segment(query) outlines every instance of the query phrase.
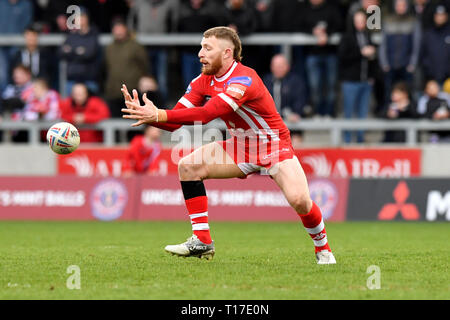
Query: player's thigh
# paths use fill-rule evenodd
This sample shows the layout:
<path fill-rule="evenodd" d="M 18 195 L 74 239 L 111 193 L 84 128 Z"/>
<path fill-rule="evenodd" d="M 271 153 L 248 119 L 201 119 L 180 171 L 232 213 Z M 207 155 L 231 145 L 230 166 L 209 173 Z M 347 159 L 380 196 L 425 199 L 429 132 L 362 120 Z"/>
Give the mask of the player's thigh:
<path fill-rule="evenodd" d="M 187 175 L 192 174 L 196 175 L 201 179 L 218 179 L 233 178 L 237 177 L 242 179 L 245 175 L 233 160 L 222 147 L 221 145 L 216 142 L 212 142 L 194 150 L 191 154 L 181 159 L 179 166 L 179 174 L 181 179 L 183 179 L 183 175 Z M 191 171 L 186 173 L 185 171 Z"/>
<path fill-rule="evenodd" d="M 307 181 L 305 174 L 296 156 L 291 159 L 286 159 L 272 167 L 269 171 L 269 173 L 280 188 L 289 203 L 298 213 L 303 214 L 308 213 L 312 204 Z"/>

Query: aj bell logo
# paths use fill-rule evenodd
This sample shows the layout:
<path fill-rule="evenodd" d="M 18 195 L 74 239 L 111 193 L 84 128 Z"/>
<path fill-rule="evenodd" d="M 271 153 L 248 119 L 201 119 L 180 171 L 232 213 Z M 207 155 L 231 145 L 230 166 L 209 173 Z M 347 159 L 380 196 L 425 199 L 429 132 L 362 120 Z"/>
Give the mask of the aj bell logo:
<path fill-rule="evenodd" d="M 391 203 L 385 204 L 381 210 L 378 215 L 378 220 L 393 220 L 399 212 L 405 220 L 418 220 L 420 217 L 420 215 L 416 205 L 412 203 L 405 203 L 410 194 L 409 189 L 405 181 L 400 181 L 394 190 L 393 197 L 396 203 Z"/>

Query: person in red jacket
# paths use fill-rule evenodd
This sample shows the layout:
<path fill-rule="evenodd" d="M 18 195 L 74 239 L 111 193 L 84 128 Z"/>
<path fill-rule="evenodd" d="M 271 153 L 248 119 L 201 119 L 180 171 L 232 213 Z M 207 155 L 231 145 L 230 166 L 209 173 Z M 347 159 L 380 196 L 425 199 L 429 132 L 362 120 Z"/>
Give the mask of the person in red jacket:
<path fill-rule="evenodd" d="M 85 124 L 94 124 L 106 119 L 110 118 L 110 112 L 106 103 L 100 98 L 90 94 L 85 84 L 81 83 L 76 83 L 72 89 L 71 96 L 64 100 L 60 103 L 61 115 L 62 119 L 75 125 L 76 126 L 81 126 Z M 102 132 L 100 131 L 89 129 L 79 129 L 80 137 L 81 142 L 103 142 Z"/>
<path fill-rule="evenodd" d="M 127 153 L 123 168 L 124 176 L 128 177 L 134 174 L 155 174 L 157 170 L 158 161 L 162 148 L 162 146 L 159 140 L 161 133 L 161 129 L 151 126 L 147 126 L 143 135 L 138 135 L 133 138 Z"/>

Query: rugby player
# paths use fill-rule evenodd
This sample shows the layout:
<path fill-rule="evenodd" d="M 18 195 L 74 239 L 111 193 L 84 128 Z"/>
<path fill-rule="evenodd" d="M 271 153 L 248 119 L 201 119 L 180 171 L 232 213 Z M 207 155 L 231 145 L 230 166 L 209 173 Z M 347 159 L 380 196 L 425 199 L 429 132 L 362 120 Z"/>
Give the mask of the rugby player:
<path fill-rule="evenodd" d="M 137 120 L 132 126 L 147 124 L 166 130 L 173 131 L 184 125 L 205 124 L 214 119 L 219 118 L 225 122 L 231 135 L 230 139 L 204 145 L 179 161 L 178 169 L 181 186 L 192 225 L 193 235 L 184 243 L 166 246 L 165 251 L 180 256 L 211 259 L 215 252 L 214 242 L 211 238 L 208 220 L 208 200 L 203 181 L 209 179 L 246 178 L 250 173 L 261 172 L 270 175 L 282 191 L 288 202 L 298 215 L 313 241 L 315 248 L 315 256 L 318 264 L 335 264 L 336 262 L 327 240 L 327 236 L 320 209 L 311 199 L 305 174 L 292 148 L 289 131 L 276 109 L 273 99 L 260 78 L 254 70 L 241 63 L 242 46 L 238 35 L 233 29 L 226 27 L 215 27 L 204 32 L 198 56 L 202 65 L 201 75 L 192 80 L 185 93 L 172 110 L 159 109 L 143 94 L 144 106 L 140 105 L 137 91 L 133 90 L 132 97 L 124 84 L 121 90 L 125 100 L 126 108 L 122 109 L 123 118 Z"/>

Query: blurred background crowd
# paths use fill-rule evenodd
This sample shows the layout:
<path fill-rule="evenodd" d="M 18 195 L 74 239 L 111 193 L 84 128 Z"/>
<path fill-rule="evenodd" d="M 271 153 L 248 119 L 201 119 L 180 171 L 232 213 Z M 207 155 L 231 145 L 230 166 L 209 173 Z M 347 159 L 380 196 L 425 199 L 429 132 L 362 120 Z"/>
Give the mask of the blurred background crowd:
<path fill-rule="evenodd" d="M 0 118 L 17 121 L 50 120 L 62 119 L 78 125 L 91 124 L 110 118 L 120 118 L 123 104 L 120 88 L 123 83 L 148 95 L 158 107 L 171 108 L 183 93 L 189 82 L 199 74 L 201 66 L 197 56 L 199 46 L 172 46 L 142 45 L 136 38 L 136 34 L 203 33 L 206 29 L 219 25 L 231 26 L 243 37 L 258 33 L 306 33 L 316 38 L 318 44 L 310 46 L 294 46 L 289 60 L 278 45 L 255 46 L 243 45 L 244 64 L 256 69 L 271 93 L 280 113 L 287 123 L 294 123 L 304 118 L 328 119 L 335 118 L 382 118 L 386 119 L 423 118 L 441 120 L 450 118 L 450 0 L 200 0 L 0 0 L 0 36 L 19 35 L 24 38 L 25 46 L 0 45 Z M 69 30 L 67 8 L 75 4 L 81 7 L 80 29 Z M 61 46 L 41 46 L 39 40 L 44 34 L 62 34 L 66 38 Z M 381 28 L 367 28 L 373 15 L 366 10 L 373 4 L 381 8 Z M 82 138 L 83 142 L 102 142 L 102 135 L 95 131 L 84 130 Z M 403 132 L 386 132 L 383 142 L 401 142 L 406 139 Z M 364 142 L 364 132 L 345 133 L 345 142 Z M 60 87 L 60 61 L 66 61 L 67 82 L 64 88 Z M 113 42 L 103 47 L 99 42 L 99 34 L 112 34 Z M 432 136 L 437 141 L 449 141 L 449 133 L 441 131 Z M 26 141 L 27 137 L 17 131 L 12 140 L 17 142 Z M 329 38 L 334 34 L 341 34 L 339 44 L 330 44 Z M 301 131 L 293 134 L 301 141 Z"/>

